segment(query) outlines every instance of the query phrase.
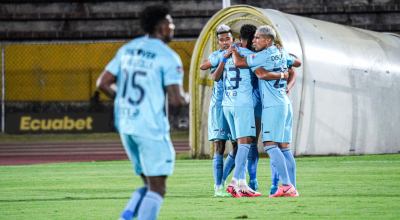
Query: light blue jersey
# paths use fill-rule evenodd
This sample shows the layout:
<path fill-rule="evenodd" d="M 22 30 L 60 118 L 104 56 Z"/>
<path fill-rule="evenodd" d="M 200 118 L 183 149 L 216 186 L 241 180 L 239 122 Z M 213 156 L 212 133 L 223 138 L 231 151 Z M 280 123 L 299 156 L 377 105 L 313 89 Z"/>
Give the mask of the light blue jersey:
<path fill-rule="evenodd" d="M 224 71 L 224 86 L 225 90 L 223 98 L 222 105 L 226 106 L 245 107 L 252 108 L 254 107 L 253 96 L 253 86 L 257 79 L 253 71 L 249 68 L 238 68 L 234 66 L 232 56 L 226 60 Z M 239 47 L 238 50 L 239 54 L 243 57 L 247 56 L 251 56 L 254 52 L 243 47 Z"/>
<path fill-rule="evenodd" d="M 218 82 L 214 81 L 214 84 L 212 96 L 210 103 L 210 106 L 221 107 L 222 105 L 223 95 L 224 89 L 222 77 L 221 78 Z M 216 51 L 215 51 L 211 54 L 210 55 L 208 59 L 213 68 L 210 69 L 210 74 L 215 70 L 216 70 L 222 57 L 225 53 L 225 51 L 223 51 L 220 49 Z"/>
<path fill-rule="evenodd" d="M 262 67 L 266 70 L 276 72 L 281 72 L 289 66 L 293 64 L 295 60 L 295 58 L 282 48 L 282 51 L 279 51 L 275 46 L 271 46 L 266 49 L 260 52 L 247 57 L 247 64 L 251 67 L 253 71 L 258 68 Z M 286 80 L 281 79 L 275 80 L 265 80 L 259 79 L 259 86 L 263 107 L 264 108 L 274 106 L 284 105 L 289 104 L 292 102 L 289 98 L 286 93 Z"/>
<path fill-rule="evenodd" d="M 169 139 L 169 123 L 164 111 L 165 105 L 165 87 L 174 84 L 182 85 L 183 77 L 183 71 L 181 59 L 176 53 L 163 42 L 156 38 L 140 37 L 126 44 L 119 49 L 115 57 L 110 62 L 105 69 L 117 77 L 118 88 L 115 99 L 114 106 L 115 124 L 118 131 L 123 134 L 134 135 L 144 137 L 155 140 L 162 140 Z"/>

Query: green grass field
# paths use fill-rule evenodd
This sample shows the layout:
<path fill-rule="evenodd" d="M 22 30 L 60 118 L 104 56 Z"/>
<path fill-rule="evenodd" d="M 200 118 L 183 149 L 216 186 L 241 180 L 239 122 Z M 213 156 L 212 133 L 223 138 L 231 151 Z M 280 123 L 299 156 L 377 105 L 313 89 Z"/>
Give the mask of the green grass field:
<path fill-rule="evenodd" d="M 378 155 L 327 157 L 309 157 L 297 158 L 297 178 L 300 197 L 294 198 L 268 198 L 270 179 L 269 159 L 261 157 L 258 169 L 259 190 L 263 195 L 257 198 L 213 198 L 212 160 L 176 160 L 175 173 L 168 180 L 168 191 L 160 214 L 159 219 L 238 219 L 242 218 L 257 219 L 400 219 L 400 154 L 393 155 Z M 140 177 L 133 176 L 130 161 L 111 161 L 109 162 L 92 162 L 47 164 L 15 166 L 0 166 L 0 219 L 112 219 L 116 219 L 129 199 L 133 190 L 141 185 Z"/>

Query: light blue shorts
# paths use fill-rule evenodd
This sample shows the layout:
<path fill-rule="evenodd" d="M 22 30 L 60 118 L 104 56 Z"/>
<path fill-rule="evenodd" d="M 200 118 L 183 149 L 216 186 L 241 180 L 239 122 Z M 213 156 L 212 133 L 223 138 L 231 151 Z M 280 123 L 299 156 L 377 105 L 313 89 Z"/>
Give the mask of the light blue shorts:
<path fill-rule="evenodd" d="M 223 108 L 210 105 L 208 119 L 208 133 L 209 141 L 222 140 L 230 140 L 231 136 L 229 126 L 225 117 L 223 113 Z"/>
<path fill-rule="evenodd" d="M 160 141 L 153 140 L 146 137 L 142 137 L 131 135 L 123 134 L 121 133 L 120 135 L 122 143 L 127 154 L 133 166 L 134 171 L 136 175 L 143 174 L 146 176 L 161 176 L 172 175 L 174 167 L 175 157 L 175 151 L 172 144 L 170 140 L 166 140 Z"/>
<path fill-rule="evenodd" d="M 286 105 L 284 105 L 269 107 L 262 109 L 262 116 L 261 120 L 262 124 L 262 142 L 269 141 L 280 143 L 291 143 L 292 139 L 292 128 L 293 122 L 292 107 L 291 103 Z"/>
<path fill-rule="evenodd" d="M 223 106 L 223 111 L 230 128 L 233 140 L 244 137 L 255 137 L 255 131 L 254 108 L 238 107 L 227 106 Z"/>
<path fill-rule="evenodd" d="M 262 106 L 261 102 L 257 102 L 256 106 L 254 108 L 254 116 L 260 118 L 261 118 L 262 114 Z"/>

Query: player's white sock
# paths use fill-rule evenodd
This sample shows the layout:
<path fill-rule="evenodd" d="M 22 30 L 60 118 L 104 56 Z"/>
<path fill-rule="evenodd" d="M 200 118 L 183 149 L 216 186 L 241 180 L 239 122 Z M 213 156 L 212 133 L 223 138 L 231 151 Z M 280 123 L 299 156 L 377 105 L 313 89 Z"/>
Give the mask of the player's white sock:
<path fill-rule="evenodd" d="M 222 187 L 223 189 L 223 185 L 216 185 L 216 191 L 219 191 Z"/>
<path fill-rule="evenodd" d="M 239 179 L 239 186 L 242 185 L 247 185 L 246 179 Z"/>
<path fill-rule="evenodd" d="M 235 184 L 237 187 L 238 183 L 238 179 L 237 179 L 234 177 L 232 177 L 231 183 Z"/>

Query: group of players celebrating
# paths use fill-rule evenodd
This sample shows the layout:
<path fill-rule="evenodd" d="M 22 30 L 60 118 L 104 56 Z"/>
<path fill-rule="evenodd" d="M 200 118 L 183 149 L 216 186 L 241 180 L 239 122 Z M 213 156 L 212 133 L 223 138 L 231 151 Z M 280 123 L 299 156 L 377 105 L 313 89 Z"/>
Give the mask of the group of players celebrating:
<path fill-rule="evenodd" d="M 290 66 L 298 67 L 302 64 L 278 45 L 274 46 L 275 31 L 269 26 L 256 27 L 252 25 L 244 25 L 240 32 L 240 47 L 235 44 L 230 28 L 224 24 L 217 28 L 219 50 L 212 53 L 207 61 L 201 65 L 201 69 L 210 69 L 215 81 L 209 116 L 209 139 L 215 142 L 215 152 L 213 162 L 215 181 L 215 196 L 231 195 L 235 197 L 247 196 L 253 197 L 262 195 L 256 191 L 258 187 L 256 173 L 258 158 L 257 137 L 261 129 L 264 147 L 271 159 L 271 169 L 275 178 L 271 192 L 272 197 L 298 195 L 295 180 L 295 162 L 290 150 L 292 122 L 292 112 L 291 101 L 287 95 L 294 83 L 295 76 Z M 167 8 L 159 5 L 146 7 L 140 15 L 140 24 L 146 35 L 135 39 L 120 48 L 98 79 L 97 87 L 111 98 L 115 99 L 114 106 L 115 125 L 120 134 L 124 148 L 133 166 L 135 174 L 140 175 L 143 181 L 143 186 L 135 190 L 119 218 L 123 220 L 130 220 L 136 217 L 140 220 L 157 219 L 166 191 L 166 178 L 174 172 L 175 152 L 170 139 L 168 120 L 165 113 L 165 92 L 173 106 L 188 105 L 189 95 L 182 90 L 183 72 L 181 59 L 167 44 L 173 38 L 175 26 Z M 234 141 L 234 148 L 223 164 L 223 156 L 226 140 Z M 229 174 L 235 168 L 232 179 L 225 189 L 224 184 Z M 247 162 L 250 176 L 249 187 L 246 182 L 246 166 Z M 282 184 L 278 189 L 279 176 Z M 114 86 L 117 81 L 118 87 Z"/>
<path fill-rule="evenodd" d="M 200 69 L 205 70 L 209 69 L 215 82 L 211 99 L 208 118 L 208 130 L 209 140 L 214 142 L 213 172 L 215 181 L 215 191 L 214 196 L 257 197 L 262 194 L 257 192 L 258 186 L 257 175 L 257 166 L 259 155 L 257 145 L 258 137 L 261 131 L 264 150 L 269 154 L 272 180 L 270 197 L 279 197 L 284 196 L 291 197 L 299 195 L 296 186 L 296 164 L 290 149 L 292 134 L 292 102 L 288 96 L 296 78 L 295 72 L 292 67 L 298 67 L 302 64 L 295 55 L 289 53 L 279 45 L 275 45 L 276 34 L 273 28 L 267 25 L 258 27 L 248 24 L 241 26 L 240 32 L 239 43 L 235 44 L 231 29 L 226 25 L 217 26 L 217 42 L 220 49 L 210 54 L 209 58 L 200 65 Z M 223 163 L 223 156 L 227 139 L 232 142 L 233 149 Z M 235 168 L 231 181 L 226 185 L 226 179 Z M 248 169 L 250 180 L 248 185 L 246 181 L 246 173 Z M 278 187 L 279 179 L 282 185 Z"/>

